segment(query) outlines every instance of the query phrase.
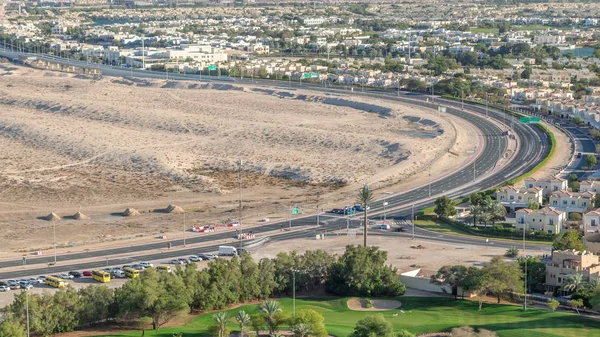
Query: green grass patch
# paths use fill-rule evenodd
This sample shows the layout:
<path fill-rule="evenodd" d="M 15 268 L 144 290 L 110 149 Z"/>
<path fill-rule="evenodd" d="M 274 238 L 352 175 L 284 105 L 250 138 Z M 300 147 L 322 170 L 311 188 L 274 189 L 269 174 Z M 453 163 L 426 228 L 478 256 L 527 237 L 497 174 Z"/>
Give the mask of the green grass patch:
<path fill-rule="evenodd" d="M 461 235 L 465 235 L 474 236 L 467 232 L 461 230 L 455 227 L 451 226 L 446 223 L 433 219 L 429 220 L 415 220 L 415 224 L 419 227 L 428 230 L 445 234 Z"/>
<path fill-rule="evenodd" d="M 497 28 L 478 27 L 477 27 L 471 27 L 470 26 L 469 31 L 473 33 L 478 33 L 491 34 L 498 35 L 499 33 L 499 29 Z"/>
<path fill-rule="evenodd" d="M 406 329 L 417 334 L 440 331 L 447 331 L 454 327 L 469 325 L 473 327 L 488 329 L 497 332 L 500 337 L 595 337 L 600 328 L 600 322 L 573 314 L 533 309 L 523 312 L 520 306 L 484 304 L 483 310 L 478 311 L 478 304 L 472 301 L 456 300 L 448 298 L 406 297 L 400 297 L 405 315 L 397 310 L 378 312 L 394 325 L 395 330 Z M 296 310 L 314 309 L 324 316 L 327 329 L 330 334 L 340 337 L 348 336 L 359 319 L 364 317 L 369 313 L 349 310 L 346 304 L 347 298 L 338 298 L 334 299 L 296 299 Z M 182 332 L 185 337 L 209 337 L 208 329 L 212 324 L 212 314 L 204 314 L 193 319 L 185 325 L 161 329 L 154 331 L 147 330 L 145 336 L 152 337 L 172 337 L 173 333 Z M 239 310 L 244 310 L 249 313 L 254 313 L 257 305 L 248 305 L 228 311 L 231 317 Z M 280 300 L 286 314 L 291 314 L 292 300 L 288 298 Z M 140 337 L 140 331 L 129 333 L 115 334 L 107 336 Z M 234 334 L 238 329 L 232 320 L 231 327 Z M 400 313 L 396 318 L 391 315 Z"/>

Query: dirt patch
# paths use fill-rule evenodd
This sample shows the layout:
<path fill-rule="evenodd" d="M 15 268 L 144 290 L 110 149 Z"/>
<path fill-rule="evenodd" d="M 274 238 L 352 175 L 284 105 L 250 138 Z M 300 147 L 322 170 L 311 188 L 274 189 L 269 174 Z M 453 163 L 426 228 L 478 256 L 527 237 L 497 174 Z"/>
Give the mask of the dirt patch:
<path fill-rule="evenodd" d="M 350 310 L 359 311 L 375 311 L 392 310 L 397 309 L 401 307 L 401 302 L 393 300 L 377 300 L 379 299 L 370 300 L 359 298 L 352 298 L 348 300 L 347 304 Z M 370 304 L 371 307 L 369 307 L 369 302 Z"/>

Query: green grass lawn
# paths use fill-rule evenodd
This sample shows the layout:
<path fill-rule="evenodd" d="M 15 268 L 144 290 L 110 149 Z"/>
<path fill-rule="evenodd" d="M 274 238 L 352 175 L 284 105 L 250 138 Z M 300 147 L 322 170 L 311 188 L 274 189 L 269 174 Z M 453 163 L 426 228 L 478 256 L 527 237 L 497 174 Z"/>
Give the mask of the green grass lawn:
<path fill-rule="evenodd" d="M 416 334 L 448 330 L 454 327 L 467 325 L 492 330 L 502 337 L 597 337 L 600 330 L 600 321 L 588 319 L 574 314 L 552 312 L 530 308 L 525 314 L 518 306 L 484 304 L 482 311 L 478 311 L 478 304 L 472 301 L 454 300 L 449 298 L 401 297 L 402 307 L 406 313 L 393 317 L 399 310 L 379 312 L 393 324 L 396 330 L 404 328 Z M 370 313 L 354 311 L 347 309 L 346 298 L 336 299 L 296 299 L 296 310 L 313 309 L 323 314 L 329 334 L 342 337 L 349 335 L 357 321 Z M 205 314 L 195 318 L 183 326 L 150 331 L 146 331 L 145 337 L 172 337 L 173 333 L 182 332 L 185 337 L 202 337 L 209 336 L 208 329 L 212 322 L 212 314 Z M 251 313 L 255 312 L 256 304 L 229 310 L 230 316 L 241 310 Z M 287 298 L 280 301 L 286 314 L 292 314 L 292 300 Z M 119 334 L 109 336 L 139 336 L 141 332 Z M 231 323 L 232 332 L 236 331 L 237 325 Z"/>
<path fill-rule="evenodd" d="M 483 33 L 499 35 L 499 29 L 497 28 L 476 27 L 475 27 L 470 27 L 469 30 L 470 32 L 475 33 Z"/>

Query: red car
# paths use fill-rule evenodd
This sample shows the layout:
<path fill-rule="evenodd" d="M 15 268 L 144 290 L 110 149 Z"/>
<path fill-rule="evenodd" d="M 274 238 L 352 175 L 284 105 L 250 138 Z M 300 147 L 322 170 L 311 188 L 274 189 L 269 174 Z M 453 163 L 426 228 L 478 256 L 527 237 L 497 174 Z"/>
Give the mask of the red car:
<path fill-rule="evenodd" d="M 92 273 L 89 271 L 83 271 L 82 275 L 85 276 L 92 276 Z"/>

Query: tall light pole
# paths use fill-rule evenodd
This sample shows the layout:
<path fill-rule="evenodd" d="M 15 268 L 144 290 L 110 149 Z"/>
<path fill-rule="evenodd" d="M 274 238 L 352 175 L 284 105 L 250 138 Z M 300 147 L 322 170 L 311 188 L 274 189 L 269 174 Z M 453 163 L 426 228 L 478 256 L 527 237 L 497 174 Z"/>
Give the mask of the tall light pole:
<path fill-rule="evenodd" d="M 183 216 L 183 247 L 186 247 L 186 214 L 184 209 Z"/>
<path fill-rule="evenodd" d="M 412 240 L 414 240 L 415 236 L 415 222 L 414 209 L 415 205 L 413 203 L 412 208 L 411 216 L 412 230 Z"/>
<path fill-rule="evenodd" d="M 57 252 L 56 235 L 56 223 L 57 222 L 53 221 L 53 226 L 54 250 L 54 264 L 56 264 L 57 260 Z"/>
<path fill-rule="evenodd" d="M 242 222 L 242 188 L 241 183 L 242 185 L 241 175 L 242 161 L 241 159 L 237 162 L 238 164 L 238 180 L 239 200 L 239 224 L 240 228 L 239 233 L 239 248 L 242 248 L 243 241 L 242 240 L 243 229 Z"/>
<path fill-rule="evenodd" d="M 295 273 L 298 271 L 294 269 L 291 270 L 293 277 L 293 286 L 292 290 L 293 294 L 293 316 L 295 316 L 296 310 L 296 306 L 295 285 Z"/>
<path fill-rule="evenodd" d="M 529 257 L 525 256 L 525 275 L 524 280 L 525 278 L 524 284 L 525 282 L 524 291 L 524 299 L 523 310 L 526 311 L 527 309 L 527 281 L 528 275 L 527 277 L 528 272 L 527 267 L 528 269 L 528 258 Z"/>
<path fill-rule="evenodd" d="M 428 190 L 429 198 L 431 198 L 431 166 L 430 165 L 429 170 L 428 174 L 429 178 Z"/>
<path fill-rule="evenodd" d="M 386 216 L 386 207 L 388 204 L 387 199 L 387 195 L 390 195 L 394 193 L 392 192 L 383 192 L 384 196 L 385 194 L 383 201 L 383 223 L 385 224 L 387 219 Z"/>
<path fill-rule="evenodd" d="M 473 161 L 473 182 L 475 182 L 476 178 L 476 158 L 477 160 L 476 156 Z M 476 152 L 477 148 L 476 146 L 474 149 L 474 153 Z"/>
<path fill-rule="evenodd" d="M 25 290 L 26 298 L 26 321 L 27 337 L 30 337 L 30 333 L 29 314 L 29 299 L 28 290 Z"/>

